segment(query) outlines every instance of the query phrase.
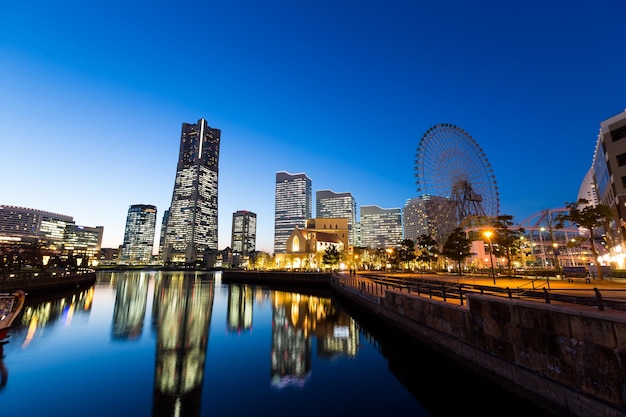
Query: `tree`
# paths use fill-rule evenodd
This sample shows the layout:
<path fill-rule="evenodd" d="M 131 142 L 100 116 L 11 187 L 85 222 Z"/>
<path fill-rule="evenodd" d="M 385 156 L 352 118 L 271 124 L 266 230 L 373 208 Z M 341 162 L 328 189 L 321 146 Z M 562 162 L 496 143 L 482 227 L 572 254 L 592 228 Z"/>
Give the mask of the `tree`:
<path fill-rule="evenodd" d="M 603 280 L 601 265 L 597 263 L 598 254 L 594 244 L 594 231 L 613 219 L 615 215 L 614 211 L 608 206 L 603 204 L 599 204 L 595 206 L 588 205 L 588 200 L 582 198 L 575 202 L 564 203 L 569 212 L 560 214 L 556 216 L 557 224 L 556 228 L 562 228 L 565 221 L 570 221 L 580 228 L 588 229 L 590 233 L 591 249 L 597 268 L 598 276 L 598 280 Z M 579 206 L 583 206 L 582 210 Z"/>
<path fill-rule="evenodd" d="M 331 246 L 327 247 L 322 258 L 323 263 L 326 264 L 330 265 L 332 270 L 338 264 L 340 260 L 341 254 L 337 249 L 335 245 L 329 245 Z"/>
<path fill-rule="evenodd" d="M 417 259 L 422 262 L 426 263 L 432 268 L 431 264 L 433 260 L 437 259 L 440 253 L 439 249 L 439 245 L 437 241 L 431 236 L 427 234 L 422 234 L 424 235 L 419 236 L 417 242 L 417 246 L 418 252 Z"/>
<path fill-rule="evenodd" d="M 405 263 L 405 268 L 408 268 L 408 263 L 412 261 L 416 258 L 415 249 L 415 244 L 413 240 L 409 239 L 404 239 L 401 243 L 397 251 L 397 257 L 399 261 Z"/>
<path fill-rule="evenodd" d="M 457 263 L 459 275 L 462 275 L 462 270 L 461 265 L 462 261 L 470 256 L 470 242 L 465 233 L 461 227 L 456 227 L 448 237 L 443 246 L 443 250 L 442 251 L 443 255 L 451 259 Z"/>
<path fill-rule="evenodd" d="M 515 229 L 510 229 L 513 224 L 513 216 L 509 215 L 498 215 L 493 224 L 495 231 L 495 238 L 493 243 L 497 246 L 497 250 L 493 250 L 500 256 L 504 256 L 507 260 L 508 268 L 510 273 L 512 266 L 512 257 L 518 252 L 519 242 L 520 238 L 524 235 L 525 230 L 523 228 Z"/>

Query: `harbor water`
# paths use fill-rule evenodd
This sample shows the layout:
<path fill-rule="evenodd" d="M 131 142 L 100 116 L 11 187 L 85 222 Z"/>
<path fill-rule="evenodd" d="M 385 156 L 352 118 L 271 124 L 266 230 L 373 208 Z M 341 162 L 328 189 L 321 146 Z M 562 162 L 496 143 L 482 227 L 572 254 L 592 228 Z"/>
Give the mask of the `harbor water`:
<path fill-rule="evenodd" d="M 467 415 L 548 416 L 535 404 L 522 400 L 429 348 L 357 312 L 351 312 L 329 293 L 315 291 L 290 292 L 248 285 L 221 283 L 221 273 L 139 271 L 135 272 L 99 272 L 94 287 L 70 293 L 27 298 L 27 304 L 0 346 L 0 369 L 2 373 L 0 400 L 3 415 L 38 416 L 136 416 L 264 416 L 287 415 L 310 416 L 439 416 Z"/>

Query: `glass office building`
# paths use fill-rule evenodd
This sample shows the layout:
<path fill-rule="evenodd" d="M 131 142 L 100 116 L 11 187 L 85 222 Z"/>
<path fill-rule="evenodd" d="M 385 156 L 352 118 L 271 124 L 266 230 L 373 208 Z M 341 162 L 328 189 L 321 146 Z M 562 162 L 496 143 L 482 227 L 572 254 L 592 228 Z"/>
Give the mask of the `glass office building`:
<path fill-rule="evenodd" d="M 304 173 L 292 174 L 285 172 L 276 172 L 275 208 L 274 243 L 274 254 L 281 254 L 286 253 L 286 242 L 296 227 L 305 228 L 306 224 L 306 220 L 312 217 L 312 181 Z"/>
<path fill-rule="evenodd" d="M 120 260 L 121 262 L 133 264 L 145 264 L 151 262 L 154 243 L 157 209 L 152 205 L 136 204 L 129 207 L 126 221 L 124 238 Z"/>
<path fill-rule="evenodd" d="M 203 260 L 208 253 L 217 251 L 218 239 L 218 166 L 221 130 L 209 127 L 206 119 L 201 119 L 195 124 L 183 123 L 180 144 L 180 148 L 173 193 L 168 215 L 162 254 L 162 258 L 166 262 L 194 264 L 197 260 Z"/>
<path fill-rule="evenodd" d="M 362 245 L 373 249 L 398 247 L 402 241 L 403 237 L 402 232 L 402 218 L 401 209 L 397 208 L 387 209 L 383 209 L 377 206 L 361 206 L 360 211 L 360 221 Z"/>
<path fill-rule="evenodd" d="M 245 210 L 241 210 L 234 213 L 232 219 L 232 225 L 231 248 L 234 255 L 251 256 L 256 250 L 256 223 L 257 217 L 255 213 Z"/>
<path fill-rule="evenodd" d="M 348 246 L 354 246 L 356 241 L 355 235 L 356 227 L 356 201 L 350 192 L 338 193 L 328 190 L 316 191 L 316 218 L 346 218 L 348 229 Z"/>

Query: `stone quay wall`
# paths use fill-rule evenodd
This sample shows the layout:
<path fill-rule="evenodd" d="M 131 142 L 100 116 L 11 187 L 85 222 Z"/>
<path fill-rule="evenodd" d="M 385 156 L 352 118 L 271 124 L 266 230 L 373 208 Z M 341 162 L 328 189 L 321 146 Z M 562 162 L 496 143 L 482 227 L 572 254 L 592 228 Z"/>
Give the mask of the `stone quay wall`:
<path fill-rule="evenodd" d="M 373 298 L 352 288 L 342 286 L 340 281 L 332 281 L 333 292 L 390 324 L 447 354 L 461 364 L 504 385 L 510 390 L 560 416 L 611 417 L 626 417 L 626 314 L 622 312 L 599 311 L 589 307 L 575 307 L 476 294 L 467 296 L 467 302 L 464 306 L 386 289 L 384 296 Z"/>

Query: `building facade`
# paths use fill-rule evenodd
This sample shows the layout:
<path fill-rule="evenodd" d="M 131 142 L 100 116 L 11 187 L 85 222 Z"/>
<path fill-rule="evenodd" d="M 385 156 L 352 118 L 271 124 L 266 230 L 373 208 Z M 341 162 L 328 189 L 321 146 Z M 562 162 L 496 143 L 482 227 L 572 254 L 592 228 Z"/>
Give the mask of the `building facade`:
<path fill-rule="evenodd" d="M 148 264 L 152 259 L 156 224 L 157 208 L 152 205 L 137 204 L 129 206 L 126 222 L 120 261 L 123 263 L 136 264 Z"/>
<path fill-rule="evenodd" d="M 23 243 L 36 242 L 47 255 L 56 255 L 65 257 L 78 255 L 85 256 L 90 260 L 95 260 L 101 248 L 103 226 L 91 227 L 76 225 L 72 216 L 64 215 L 35 209 L 4 205 L 0 205 L 0 242 L 11 242 L 16 244 Z"/>
<path fill-rule="evenodd" d="M 254 254 L 256 250 L 256 233 L 257 217 L 255 213 L 244 210 L 240 210 L 232 214 L 232 221 L 231 249 L 235 258 L 239 257 L 241 261 L 248 260 L 250 256 Z"/>
<path fill-rule="evenodd" d="M 360 219 L 362 246 L 377 249 L 398 247 L 402 241 L 403 237 L 402 232 L 402 213 L 400 208 L 383 209 L 377 206 L 361 206 L 360 211 Z"/>
<path fill-rule="evenodd" d="M 402 210 L 403 235 L 405 239 L 410 239 L 416 242 L 421 235 L 428 235 L 434 238 L 437 242 L 443 243 L 447 238 L 457 224 L 457 220 L 454 202 L 448 198 L 437 196 L 424 195 L 419 197 L 413 198 L 408 200 Z"/>
<path fill-rule="evenodd" d="M 357 210 L 356 201 L 350 192 L 338 193 L 328 190 L 321 190 L 316 192 L 316 218 L 346 218 L 348 230 L 348 245 L 353 247 L 356 243 L 356 236 Z"/>
<path fill-rule="evenodd" d="M 212 257 L 208 254 L 217 252 L 218 238 L 218 167 L 221 131 L 210 127 L 205 119 L 201 119 L 195 124 L 183 123 L 180 142 L 180 148 L 173 193 L 166 226 L 162 255 L 164 262 L 194 264 L 198 261 L 206 262 Z"/>
<path fill-rule="evenodd" d="M 312 181 L 304 173 L 292 174 L 285 172 L 276 172 L 275 206 L 274 239 L 274 250 L 275 254 L 286 253 L 286 244 L 289 237 L 296 227 L 305 228 L 306 220 L 312 217 Z"/>
<path fill-rule="evenodd" d="M 624 257 L 626 253 L 626 248 L 624 244 L 624 237 L 626 221 L 626 110 L 601 122 L 592 165 L 595 191 L 599 202 L 612 208 L 615 213 L 615 219 L 605 228 L 606 238 L 605 243 L 609 251 L 604 262 L 618 268 L 624 268 L 625 262 Z"/>

